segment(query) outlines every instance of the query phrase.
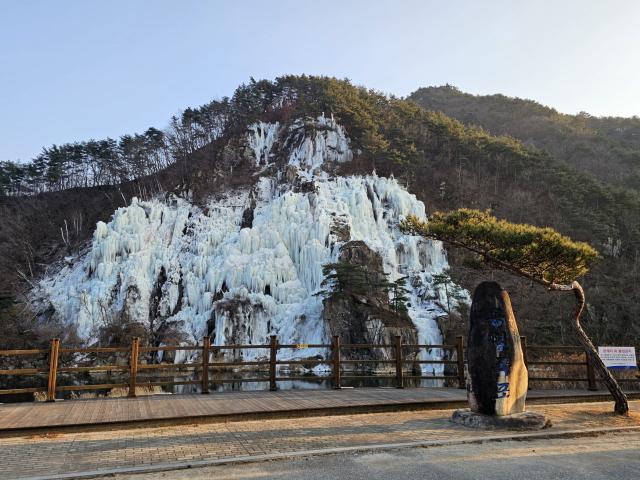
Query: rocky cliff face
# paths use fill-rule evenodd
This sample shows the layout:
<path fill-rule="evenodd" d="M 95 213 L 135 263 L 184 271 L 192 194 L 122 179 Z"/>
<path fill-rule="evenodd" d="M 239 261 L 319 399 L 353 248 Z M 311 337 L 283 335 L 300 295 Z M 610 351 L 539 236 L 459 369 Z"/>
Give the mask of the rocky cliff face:
<path fill-rule="evenodd" d="M 376 285 L 386 278 L 383 268 L 383 260 L 381 255 L 372 249 L 363 241 L 349 241 L 340 247 L 338 258 L 340 263 L 354 264 L 362 267 L 368 284 L 366 295 L 350 295 L 329 297 L 323 301 L 323 317 L 332 335 L 339 335 L 343 344 L 395 344 L 395 335 L 401 335 L 404 343 L 418 344 L 418 330 L 410 319 L 402 316 L 397 316 L 390 310 L 388 294 L 381 288 Z M 373 359 L 386 360 L 394 358 L 393 349 L 375 348 L 366 349 L 345 349 L 340 353 L 347 358 Z M 416 352 L 407 352 L 415 357 Z"/>
<path fill-rule="evenodd" d="M 104 340 L 104 332 L 119 322 L 133 323 L 148 334 L 147 343 L 164 344 L 171 342 L 198 344 L 204 335 L 211 335 L 213 344 L 265 344 L 274 333 L 283 344 L 328 344 L 331 334 L 340 334 L 344 342 L 391 343 L 398 333 L 412 343 L 441 344 L 436 318 L 444 313 L 442 292 L 433 286 L 432 276 L 448 266 L 442 244 L 404 235 L 398 229 L 398 223 L 409 213 L 423 218 L 426 207 L 394 180 L 373 175 L 342 177 L 333 175 L 335 163 L 348 162 L 354 157 L 343 129 L 331 119 L 319 118 L 312 122 L 297 122 L 289 127 L 262 123 L 252 126 L 244 136 L 233 141 L 221 152 L 225 189 L 197 203 L 191 200 L 190 192 L 142 200 L 134 199 L 129 206 L 117 210 L 109 223 L 98 222 L 92 242 L 84 253 L 69 257 L 60 270 L 41 281 L 33 296 L 36 308 L 75 328 L 88 345 Z M 371 290 L 365 299 L 324 304 L 316 294 L 323 280 L 322 265 L 339 261 L 361 263 L 373 281 L 386 273 L 391 281 L 408 275 L 410 289 L 409 318 L 401 321 L 383 307 L 387 301 L 383 292 Z M 282 352 L 283 357 L 297 358 L 328 354 L 321 349 Z M 264 351 L 249 349 L 232 354 L 248 360 L 265 356 Z M 424 358 L 440 358 L 442 351 L 423 352 Z M 234 187 L 230 178 L 244 177 L 244 184 Z M 424 372 L 434 373 L 438 367 L 428 366 Z M 175 362 L 187 360 L 178 353 Z"/>

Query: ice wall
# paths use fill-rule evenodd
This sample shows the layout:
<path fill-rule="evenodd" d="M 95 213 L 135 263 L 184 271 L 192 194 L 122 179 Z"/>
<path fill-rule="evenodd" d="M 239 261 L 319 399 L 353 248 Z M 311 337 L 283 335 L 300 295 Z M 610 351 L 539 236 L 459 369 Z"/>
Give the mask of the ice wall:
<path fill-rule="evenodd" d="M 279 125 L 277 122 L 274 124 L 260 122 L 252 125 L 248 128 L 250 132 L 247 136 L 248 142 L 254 153 L 256 167 L 262 164 L 266 167 L 269 166 L 271 157 L 272 155 L 271 150 L 275 142 L 276 142 L 279 131 Z"/>
<path fill-rule="evenodd" d="M 353 154 L 350 148 L 350 141 L 346 135 L 344 128 L 336 123 L 333 117 L 329 118 L 322 116 L 312 123 L 299 121 L 293 124 L 289 131 L 289 135 L 285 144 L 290 147 L 289 165 L 296 166 L 300 171 L 302 176 L 309 180 L 319 171 L 326 162 L 334 162 L 343 163 L 353 159 Z M 312 135 L 307 132 L 307 127 L 312 127 Z"/>
<path fill-rule="evenodd" d="M 410 276 L 411 296 L 409 313 L 418 330 L 420 344 L 442 344 L 436 318 L 443 314 L 441 293 L 433 288 L 431 275 L 448 267 L 442 244 L 401 234 L 397 224 L 408 214 L 424 217 L 426 207 L 392 178 L 361 176 L 329 178 L 312 173 L 329 161 L 347 161 L 352 156 L 344 131 L 331 120 L 322 119 L 318 122 L 323 128 L 305 136 L 294 127 L 289 133 L 290 164 L 299 167 L 299 174 L 305 179 L 314 178 L 315 188 L 310 193 L 296 193 L 272 178 L 261 178 L 253 193 L 256 204 L 252 227 L 240 229 L 243 212 L 249 202 L 249 190 L 240 190 L 201 209 L 181 199 L 170 202 L 133 200 L 130 206 L 118 209 L 109 224 L 98 222 L 89 254 L 41 282 L 38 295 L 51 303 L 62 320 L 76 325 L 80 336 L 88 342 L 95 340 L 99 327 L 119 315 L 148 326 L 150 317 L 159 313 L 164 318 L 181 321 L 189 342 L 199 343 L 211 328 L 212 344 L 267 344 L 269 335 L 276 334 L 282 344 L 326 343 L 329 339 L 322 317 L 322 298 L 313 296 L 322 282 L 322 265 L 337 260 L 341 242 L 329 232 L 335 217 L 349 225 L 351 240 L 362 240 L 382 255 L 385 270 L 392 280 L 405 275 Z M 279 127 L 262 124 L 248 134 L 256 156 L 256 165 L 267 162 Z M 293 359 L 327 353 L 308 349 L 282 352 Z M 150 312 L 152 292 L 160 288 L 161 296 L 157 311 Z M 248 360 L 266 355 L 266 351 L 252 349 L 240 353 Z M 424 352 L 423 358 L 438 358 L 441 352 Z M 425 371 L 439 372 L 439 368 L 427 367 Z"/>

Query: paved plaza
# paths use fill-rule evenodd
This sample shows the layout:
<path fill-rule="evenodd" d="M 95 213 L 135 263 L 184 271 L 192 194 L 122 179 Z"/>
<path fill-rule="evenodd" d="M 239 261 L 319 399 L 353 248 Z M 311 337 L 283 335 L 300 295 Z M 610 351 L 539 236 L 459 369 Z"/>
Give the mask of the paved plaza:
<path fill-rule="evenodd" d="M 451 410 L 410 411 L 221 423 L 64 434 L 42 434 L 0 439 L 0 479 L 49 478 L 72 478 L 81 474 L 90 475 L 184 468 L 223 463 L 336 452 L 395 448 L 517 438 L 530 438 L 594 432 L 640 430 L 640 400 L 630 401 L 631 414 L 625 418 L 614 414 L 612 402 L 539 405 L 529 408 L 546 415 L 553 421 L 553 427 L 535 433 L 479 431 L 450 423 Z"/>
<path fill-rule="evenodd" d="M 194 423 L 204 423 L 301 416 L 310 416 L 406 410 L 463 408 L 467 406 L 466 389 L 448 388 L 361 388 L 340 390 L 324 389 L 313 390 L 297 389 L 274 391 L 240 391 L 213 393 L 209 395 L 193 394 L 139 396 L 135 398 L 97 398 L 49 403 L 21 403 L 0 405 L 0 437 L 28 432 L 37 433 L 67 432 L 72 429 L 84 432 L 97 429 L 142 426 L 152 427 Z M 597 392 L 575 389 L 530 390 L 527 396 L 527 404 L 606 401 L 611 398 L 608 392 L 601 390 Z M 627 391 L 629 398 L 640 398 L 640 391 Z"/>
<path fill-rule="evenodd" d="M 209 466 L 193 469 L 131 474 L 124 473 L 114 475 L 117 480 L 294 480 L 334 480 L 339 479 L 388 480 L 392 479 L 411 480 L 435 479 L 440 480 L 531 480 L 552 479 L 575 480 L 634 480 L 640 478 L 640 431 L 610 433 L 605 436 L 582 436 L 578 438 L 538 438 L 534 442 L 518 440 L 495 442 L 454 443 L 437 447 L 372 450 L 361 452 L 344 452 L 328 455 L 305 456 L 279 461 L 248 462 Z"/>

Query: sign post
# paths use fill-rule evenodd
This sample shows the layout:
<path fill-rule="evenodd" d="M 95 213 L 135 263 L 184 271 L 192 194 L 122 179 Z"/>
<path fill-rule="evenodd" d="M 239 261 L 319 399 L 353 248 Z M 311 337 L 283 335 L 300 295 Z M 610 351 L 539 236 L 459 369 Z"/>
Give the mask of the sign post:
<path fill-rule="evenodd" d="M 636 358 L 635 347 L 598 347 L 599 354 L 605 365 L 609 369 L 637 369 L 637 362 Z"/>

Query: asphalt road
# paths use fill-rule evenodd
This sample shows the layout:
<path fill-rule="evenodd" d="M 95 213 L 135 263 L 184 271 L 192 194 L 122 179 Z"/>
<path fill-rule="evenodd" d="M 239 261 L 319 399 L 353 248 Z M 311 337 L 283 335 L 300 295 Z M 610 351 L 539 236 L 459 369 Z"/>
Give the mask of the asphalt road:
<path fill-rule="evenodd" d="M 197 480 L 201 479 L 232 480 L 246 479 L 317 480 L 356 479 L 379 480 L 400 479 L 405 480 L 430 478 L 437 479 L 490 479 L 494 480 L 533 479 L 537 480 L 550 479 L 640 479 L 640 433 L 633 432 L 587 437 L 494 442 L 347 454 L 338 454 L 254 463 L 217 466 L 135 475 L 115 475 L 120 479 L 143 480 L 160 478 Z"/>

